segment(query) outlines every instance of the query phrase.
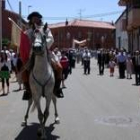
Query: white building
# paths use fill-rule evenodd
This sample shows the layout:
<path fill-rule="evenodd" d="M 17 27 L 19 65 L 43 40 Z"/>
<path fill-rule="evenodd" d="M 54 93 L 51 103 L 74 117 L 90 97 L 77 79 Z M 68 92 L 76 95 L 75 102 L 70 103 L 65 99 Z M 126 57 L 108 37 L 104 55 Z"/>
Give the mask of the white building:
<path fill-rule="evenodd" d="M 116 21 L 115 23 L 116 31 L 116 48 L 121 49 L 126 49 L 128 51 L 129 50 L 128 47 L 128 35 L 126 29 L 126 10 L 125 10 Z"/>

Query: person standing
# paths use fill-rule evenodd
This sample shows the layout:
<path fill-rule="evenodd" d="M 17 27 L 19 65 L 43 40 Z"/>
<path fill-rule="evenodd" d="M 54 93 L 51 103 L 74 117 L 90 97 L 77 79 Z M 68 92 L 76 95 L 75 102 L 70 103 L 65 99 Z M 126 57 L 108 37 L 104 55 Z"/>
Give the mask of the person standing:
<path fill-rule="evenodd" d="M 119 55 L 118 53 L 117 59 L 117 63 L 119 67 L 119 77 L 120 79 L 124 79 L 125 77 L 126 61 L 126 54 L 125 56 L 123 49 L 120 53 Z"/>
<path fill-rule="evenodd" d="M 22 89 L 21 86 L 23 83 L 22 79 L 21 74 L 19 74 L 22 69 L 23 64 L 20 57 L 20 54 L 17 55 L 16 69 L 16 75 L 17 81 L 19 85 L 19 89 L 17 90 L 21 90 Z"/>
<path fill-rule="evenodd" d="M 69 74 L 72 74 L 73 62 L 73 50 L 71 48 L 68 50 L 68 54 L 69 66 Z"/>
<path fill-rule="evenodd" d="M 85 53 L 84 51 L 83 56 L 84 70 L 84 74 L 90 74 L 90 64 L 91 54 L 87 48 L 85 48 Z"/>
<path fill-rule="evenodd" d="M 130 55 L 128 55 L 126 62 L 126 69 L 127 75 L 127 79 L 132 79 L 133 67 L 133 63 Z"/>
<path fill-rule="evenodd" d="M 110 75 L 110 77 L 114 76 L 114 72 L 116 63 L 115 62 L 113 58 L 111 58 L 111 60 L 109 62 Z"/>
<path fill-rule="evenodd" d="M 135 75 L 135 84 L 138 85 L 140 84 L 140 54 L 138 50 L 135 52 L 135 54 L 133 58 L 133 62 Z"/>
<path fill-rule="evenodd" d="M 9 63 L 7 60 L 8 58 L 7 59 L 7 54 L 5 52 L 1 54 L 0 69 L 0 76 L 2 84 L 2 88 L 3 94 L 4 95 L 9 93 L 9 85 L 10 71 L 9 66 L 10 68 Z M 7 86 L 7 93 L 5 93 L 5 82 Z"/>
<path fill-rule="evenodd" d="M 69 65 L 69 61 L 66 55 L 66 52 L 64 51 L 62 51 L 62 56 L 60 60 L 61 65 L 63 69 L 62 72 L 62 88 L 66 88 L 64 81 L 67 79 L 68 75 Z"/>
<path fill-rule="evenodd" d="M 105 56 L 103 51 L 102 48 L 98 54 L 98 62 L 97 63 L 99 67 L 99 74 L 102 75 L 104 74 L 104 70 L 105 60 Z"/>

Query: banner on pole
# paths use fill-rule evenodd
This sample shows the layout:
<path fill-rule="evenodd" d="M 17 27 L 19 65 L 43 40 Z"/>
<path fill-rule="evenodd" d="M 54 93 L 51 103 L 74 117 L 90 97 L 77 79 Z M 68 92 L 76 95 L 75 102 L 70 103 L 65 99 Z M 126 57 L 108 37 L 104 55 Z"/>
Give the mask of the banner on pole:
<path fill-rule="evenodd" d="M 11 40 L 12 44 L 16 46 L 17 46 L 17 52 L 20 53 L 20 56 L 24 64 L 25 63 L 28 61 L 30 53 L 31 46 L 30 41 L 27 34 L 25 33 L 24 32 L 13 20 L 9 18 L 10 22 L 11 20 L 12 25 Z"/>
<path fill-rule="evenodd" d="M 72 44 L 73 46 L 71 47 L 75 48 L 75 44 L 78 44 L 80 46 L 85 46 L 87 41 L 86 39 L 85 39 L 81 41 L 79 41 L 75 39 L 73 39 L 73 43 Z"/>

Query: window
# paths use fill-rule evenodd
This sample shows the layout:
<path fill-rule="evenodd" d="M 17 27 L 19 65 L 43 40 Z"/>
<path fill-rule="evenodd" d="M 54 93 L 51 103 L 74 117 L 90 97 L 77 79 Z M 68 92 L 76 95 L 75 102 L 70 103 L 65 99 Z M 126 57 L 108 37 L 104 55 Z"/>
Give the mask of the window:
<path fill-rule="evenodd" d="M 81 39 L 82 38 L 82 34 L 80 30 L 78 33 L 78 39 Z"/>

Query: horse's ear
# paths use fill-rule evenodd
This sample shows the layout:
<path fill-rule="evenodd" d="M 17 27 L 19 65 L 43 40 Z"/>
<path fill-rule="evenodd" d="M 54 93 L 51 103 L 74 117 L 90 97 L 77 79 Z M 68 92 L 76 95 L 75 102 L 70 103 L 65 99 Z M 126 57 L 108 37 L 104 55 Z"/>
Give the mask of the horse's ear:
<path fill-rule="evenodd" d="M 48 27 L 48 23 L 47 22 L 45 23 L 43 28 L 44 32 L 46 31 Z"/>

